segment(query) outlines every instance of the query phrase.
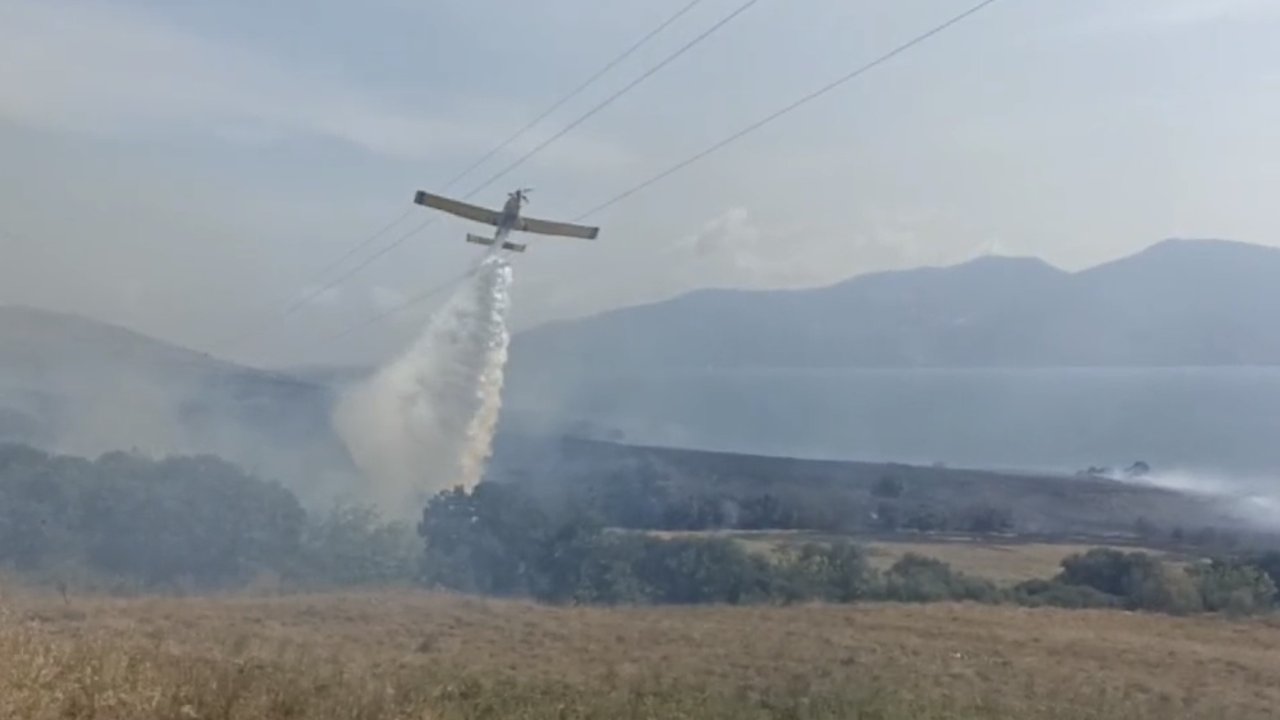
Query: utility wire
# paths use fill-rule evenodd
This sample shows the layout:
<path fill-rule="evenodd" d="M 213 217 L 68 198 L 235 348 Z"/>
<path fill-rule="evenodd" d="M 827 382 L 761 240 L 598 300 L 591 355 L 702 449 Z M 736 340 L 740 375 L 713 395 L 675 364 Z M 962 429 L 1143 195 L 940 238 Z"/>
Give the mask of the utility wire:
<path fill-rule="evenodd" d="M 465 195 L 460 199 L 469 200 L 604 109 L 703 41 L 760 1 L 747 0 L 734 10 L 659 62 L 644 73 L 581 115 L 557 133 L 539 144 Z M 436 222 L 436 218 L 431 218 L 404 234 L 334 280 L 313 292 L 312 298 L 328 291 L 395 249 L 430 225 Z M 688 11 L 701 0 L 696 0 L 683 8 L 605 68 L 607 70 Z M 458 175 L 453 182 L 462 178 L 481 163 L 477 164 Z M 508 141 L 486 156 L 486 160 L 507 145 Z M 569 98 L 581 91 L 575 90 Z M 547 111 L 539 120 L 551 113 Z M 603 70 L 594 77 L 603 75 Z M 532 127 L 536 121 L 525 128 Z"/>
<path fill-rule="evenodd" d="M 557 133 L 533 148 L 509 165 L 463 196 L 461 200 L 469 200 L 558 140 L 672 62 L 759 1 L 748 0 L 744 4 L 665 58 L 636 79 L 583 114 Z M 384 247 L 328 284 L 315 291 L 313 295 L 317 296 L 335 287 L 393 250 L 438 220 L 434 217 L 427 220 Z M 690 5 L 686 7 L 672 19 L 689 10 Z"/>
<path fill-rule="evenodd" d="M 476 264 L 463 273 L 419 293 L 398 304 L 360 322 L 349 326 L 339 332 L 323 338 L 317 342 L 316 346 L 331 343 L 344 338 L 360 330 L 375 324 L 388 317 L 440 294 L 475 274 L 480 267 Z"/>
<path fill-rule="evenodd" d="M 321 278 L 344 263 L 348 259 L 356 254 L 390 231 L 410 216 L 414 209 L 410 207 L 395 219 L 374 233 L 366 237 L 324 268 L 316 273 L 316 279 Z M 285 309 L 286 316 L 315 297 L 311 296 L 300 299 Z"/>
<path fill-rule="evenodd" d="M 575 222 L 580 221 L 623 200 L 710 155 L 728 145 L 835 89 L 950 28 L 998 1 L 994 0 L 984 0 L 976 5 L 900 45 L 817 90 L 806 95 L 688 158 L 653 176 L 575 218 Z M 361 328 L 402 310 L 425 298 L 416 296 L 405 303 L 385 312 L 352 330 Z M 752 4 L 754 0 L 734 13 L 740 13 Z M 498 178 L 494 177 L 486 185 Z M 727 22 L 731 16 L 720 23 Z"/>
<path fill-rule="evenodd" d="M 629 57 L 668 27 L 704 0 L 692 0 L 665 20 L 571 91 L 548 107 L 544 111 L 457 175 L 444 186 L 446 190 L 477 169 L 572 99 L 580 94 L 625 59 Z"/>
<path fill-rule="evenodd" d="M 557 133 L 533 148 L 509 165 L 463 196 L 461 200 L 469 200 L 596 114 L 672 62 L 759 1 L 748 0 L 744 4 L 662 60 L 636 79 L 583 114 Z M 384 247 L 327 285 L 323 286 L 312 294 L 317 296 L 331 289 L 398 247 L 425 228 L 437 221 L 435 217 L 427 220 Z M 672 19 L 686 12 L 692 6 L 687 6 Z M 454 180 L 465 176 L 465 172 Z"/>
<path fill-rule="evenodd" d="M 619 202 L 714 153 L 736 141 L 890 60 L 900 54 L 930 39 L 993 4 L 999 0 L 984 0 L 970 8 L 837 79 L 685 159 L 581 214 L 574 221 L 580 221 Z"/>
<path fill-rule="evenodd" d="M 691 0 L 573 89 L 553 103 L 537 116 L 444 184 L 442 190 L 447 191 L 509 146 L 568 102 L 579 95 L 607 73 L 697 6 L 704 0 Z M 344 273 L 298 298 L 285 308 L 283 315 L 287 317 L 339 285 L 410 239 L 436 221 L 429 218 Z M 561 137 L 674 59 L 727 21 L 726 19 L 689 45 L 685 47 L 621 91 L 577 120 L 569 127 L 525 155 L 516 163 L 466 195 L 464 199 L 469 199 Z M 315 275 L 321 278 L 398 225 L 413 212 L 412 206 L 395 220 L 363 240 Z M 229 343 L 239 342 L 244 336 L 233 338 Z M 744 7 L 733 14 L 739 14 Z"/>
<path fill-rule="evenodd" d="M 520 166 L 528 160 L 633 89 L 710 36 L 757 3 L 760 0 L 747 0 L 732 12 L 698 35 L 627 85 L 598 104 L 576 119 L 563 129 L 541 143 L 475 188 L 467 197 L 478 193 Z"/>

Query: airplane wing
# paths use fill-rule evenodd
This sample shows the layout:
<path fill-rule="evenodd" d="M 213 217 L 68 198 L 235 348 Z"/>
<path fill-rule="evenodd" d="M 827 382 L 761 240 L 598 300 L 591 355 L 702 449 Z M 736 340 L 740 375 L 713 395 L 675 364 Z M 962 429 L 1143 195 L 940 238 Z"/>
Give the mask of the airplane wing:
<path fill-rule="evenodd" d="M 533 218 L 521 217 L 517 229 L 526 232 L 549 235 L 572 237 L 587 239 L 595 239 L 599 233 L 599 228 L 542 220 Z"/>
<path fill-rule="evenodd" d="M 415 203 L 449 213 L 470 220 L 495 226 L 499 224 L 501 216 L 499 212 L 478 206 L 427 193 L 419 190 L 415 196 Z"/>

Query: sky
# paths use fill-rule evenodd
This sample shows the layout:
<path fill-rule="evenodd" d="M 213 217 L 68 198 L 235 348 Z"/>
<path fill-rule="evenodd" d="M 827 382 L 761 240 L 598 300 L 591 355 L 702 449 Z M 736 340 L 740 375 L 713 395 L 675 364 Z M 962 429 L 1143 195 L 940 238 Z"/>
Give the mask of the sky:
<path fill-rule="evenodd" d="M 533 4 L 494 0 L 222 0 L 0 0 L 0 301 L 87 315 L 204 351 L 259 365 L 376 362 L 409 343 L 440 296 L 335 340 L 334 335 L 421 292 L 444 287 L 482 252 L 461 238 L 478 227 L 442 217 L 338 286 L 319 292 L 329 278 L 433 217 L 410 202 L 416 189 L 436 190 L 690 0 L 544 0 Z M 1280 3 L 1268 0 L 1001 0 L 962 24 L 588 220 L 603 229 L 595 243 L 538 237 L 516 266 L 514 321 L 518 329 L 707 287 L 775 288 L 822 285 L 878 270 L 957 263 L 982 254 L 1034 255 L 1071 270 L 1117 258 L 1169 237 L 1217 237 L 1280 246 L 1280 217 L 1270 209 L 1280 178 Z M 534 187 L 528 215 L 568 220 L 965 9 L 975 0 L 760 0 L 724 27 L 473 199 L 498 206 L 514 186 Z M 463 195 L 738 7 L 743 0 L 703 0 L 663 33 L 452 190 Z M 322 270 L 397 217 L 396 228 L 328 276 Z M 315 300 L 287 314 L 293 300 L 309 294 Z"/>

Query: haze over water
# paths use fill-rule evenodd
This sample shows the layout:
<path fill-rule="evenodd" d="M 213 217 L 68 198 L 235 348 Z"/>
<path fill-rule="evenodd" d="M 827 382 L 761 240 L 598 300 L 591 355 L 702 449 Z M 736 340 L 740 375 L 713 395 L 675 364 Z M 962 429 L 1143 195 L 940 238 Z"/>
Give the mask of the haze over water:
<path fill-rule="evenodd" d="M 616 376 L 600 373 L 577 379 L 559 407 L 565 423 L 582 420 L 622 431 L 628 441 L 774 454 L 1069 472 L 1092 466 L 1124 466 L 1142 459 L 1158 471 L 1202 474 L 1255 490 L 1280 489 L 1280 368 L 1160 368 L 871 370 L 867 369 L 699 371 Z M 545 389 L 512 386 L 508 404 L 514 425 L 547 416 L 535 406 Z"/>

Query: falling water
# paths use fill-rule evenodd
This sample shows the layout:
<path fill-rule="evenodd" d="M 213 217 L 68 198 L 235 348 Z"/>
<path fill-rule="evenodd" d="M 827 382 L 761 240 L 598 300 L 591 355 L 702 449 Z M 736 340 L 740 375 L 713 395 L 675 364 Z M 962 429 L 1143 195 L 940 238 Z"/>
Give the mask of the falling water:
<path fill-rule="evenodd" d="M 491 452 L 492 438 L 501 408 L 501 395 L 509 338 L 506 319 L 513 271 L 502 255 L 490 252 L 443 307 L 430 318 L 421 336 L 408 350 L 342 399 L 335 412 L 335 425 L 364 476 L 364 495 L 389 517 L 414 518 L 428 498 L 436 492 L 458 486 L 470 488 L 480 480 Z"/>

